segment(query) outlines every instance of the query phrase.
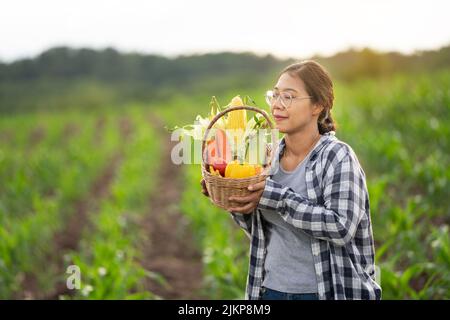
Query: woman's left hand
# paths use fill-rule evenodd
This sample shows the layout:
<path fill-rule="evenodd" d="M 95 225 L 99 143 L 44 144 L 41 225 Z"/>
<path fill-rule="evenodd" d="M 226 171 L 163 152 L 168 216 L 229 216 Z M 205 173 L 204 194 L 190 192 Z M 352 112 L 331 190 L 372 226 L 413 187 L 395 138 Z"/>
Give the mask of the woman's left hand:
<path fill-rule="evenodd" d="M 239 203 L 244 204 L 242 206 L 230 208 L 228 211 L 246 214 L 252 213 L 259 203 L 259 202 L 264 190 L 266 181 L 265 180 L 258 183 L 249 186 L 248 189 L 253 192 L 250 195 L 242 197 L 237 196 L 233 196 L 228 199 L 231 201 L 235 201 Z"/>

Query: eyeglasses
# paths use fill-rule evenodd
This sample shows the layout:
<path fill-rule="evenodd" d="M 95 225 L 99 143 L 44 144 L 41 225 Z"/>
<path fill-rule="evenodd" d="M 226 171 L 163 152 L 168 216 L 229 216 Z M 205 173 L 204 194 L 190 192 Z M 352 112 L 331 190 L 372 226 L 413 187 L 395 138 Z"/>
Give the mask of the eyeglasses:
<path fill-rule="evenodd" d="M 282 106 L 286 109 L 290 107 L 292 103 L 293 100 L 298 99 L 300 100 L 313 98 L 311 96 L 301 97 L 293 97 L 289 92 L 285 92 L 277 93 L 271 90 L 268 90 L 265 95 L 265 97 L 267 104 L 271 107 L 273 106 L 278 99 L 280 99 L 281 103 Z"/>

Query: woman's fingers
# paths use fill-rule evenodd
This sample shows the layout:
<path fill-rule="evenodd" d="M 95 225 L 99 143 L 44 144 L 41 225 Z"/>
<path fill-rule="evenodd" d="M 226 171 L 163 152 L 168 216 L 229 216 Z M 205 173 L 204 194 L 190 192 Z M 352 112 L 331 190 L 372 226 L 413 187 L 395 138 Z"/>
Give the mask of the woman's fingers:
<path fill-rule="evenodd" d="M 229 201 L 234 201 L 240 203 L 247 203 L 251 202 L 255 200 L 255 196 L 252 194 L 248 196 L 239 197 L 241 196 L 233 196 L 229 198 Z"/>
<path fill-rule="evenodd" d="M 261 181 L 261 182 L 251 185 L 247 189 L 253 192 L 250 195 L 241 197 L 237 196 L 233 196 L 229 198 L 229 201 L 235 201 L 239 203 L 246 203 L 255 201 L 260 198 L 262 194 L 265 187 L 265 181 Z"/>
<path fill-rule="evenodd" d="M 235 201 L 239 203 L 246 203 L 258 201 L 258 203 L 263 191 L 261 190 L 257 191 L 255 191 L 250 194 L 251 195 L 241 197 L 239 196 L 235 196 L 229 197 L 229 201 Z"/>
<path fill-rule="evenodd" d="M 202 188 L 202 194 L 208 197 L 209 197 L 209 194 L 206 187 L 206 183 L 205 183 L 204 179 L 201 179 L 200 183 Z"/>
<path fill-rule="evenodd" d="M 253 211 L 256 207 L 257 203 L 252 203 L 254 202 L 250 203 L 249 203 L 246 205 L 239 207 L 230 208 L 229 210 L 233 212 L 243 213 L 245 214 L 253 212 Z"/>
<path fill-rule="evenodd" d="M 260 182 L 259 182 L 255 184 L 249 186 L 248 189 L 248 190 L 252 191 L 256 191 L 261 190 L 265 188 L 265 182 L 266 184 L 265 180 Z"/>

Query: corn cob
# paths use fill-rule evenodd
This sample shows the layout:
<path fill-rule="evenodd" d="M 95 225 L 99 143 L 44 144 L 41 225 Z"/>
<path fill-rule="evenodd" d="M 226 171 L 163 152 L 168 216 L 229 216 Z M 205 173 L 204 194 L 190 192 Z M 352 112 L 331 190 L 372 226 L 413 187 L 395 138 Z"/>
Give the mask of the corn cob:
<path fill-rule="evenodd" d="M 228 114 L 226 129 L 237 130 L 245 130 L 247 122 L 247 116 L 245 108 L 244 110 L 240 110 L 232 111 Z M 240 106 L 244 105 L 242 100 L 238 95 L 231 100 L 230 107 Z"/>

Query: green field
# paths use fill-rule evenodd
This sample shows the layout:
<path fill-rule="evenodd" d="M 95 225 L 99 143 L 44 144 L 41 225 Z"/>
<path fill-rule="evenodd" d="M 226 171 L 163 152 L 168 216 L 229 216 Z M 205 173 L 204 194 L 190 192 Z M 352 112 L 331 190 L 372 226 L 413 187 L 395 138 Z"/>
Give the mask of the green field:
<path fill-rule="evenodd" d="M 143 244 L 152 236 L 142 221 L 154 212 L 151 201 L 153 195 L 164 197 L 165 191 L 158 182 L 164 172 L 160 170 L 170 159 L 162 150 L 170 134 L 161 128 L 191 123 L 197 114 L 207 115 L 211 94 L 178 93 L 147 103 L 125 103 L 119 108 L 85 108 L 55 111 L 33 111 L 0 116 L 0 299 L 43 298 L 86 299 L 151 299 L 165 297 L 151 291 L 147 278 L 165 285 L 171 282 L 157 270 L 149 270 L 144 262 Z M 354 82 L 337 82 L 334 116 L 339 125 L 337 136 L 353 147 L 367 175 L 376 248 L 376 264 L 381 268 L 381 283 L 384 299 L 450 299 L 450 137 L 450 70 L 411 75 L 402 74 L 376 79 L 364 78 Z M 249 242 L 244 233 L 235 226 L 228 213 L 213 207 L 200 192 L 200 169 L 198 165 L 185 165 L 180 170 L 182 185 L 178 189 L 180 202 L 172 204 L 185 218 L 194 238 L 194 245 L 200 253 L 203 267 L 202 294 L 213 299 L 243 298 L 247 270 Z M 219 100 L 223 103 L 236 94 L 249 95 L 264 109 L 263 94 L 266 88 L 259 85 L 242 91 L 239 86 L 220 93 Z M 70 292 L 64 289 L 66 267 L 73 264 L 80 267 L 82 277 L 81 289 Z"/>

